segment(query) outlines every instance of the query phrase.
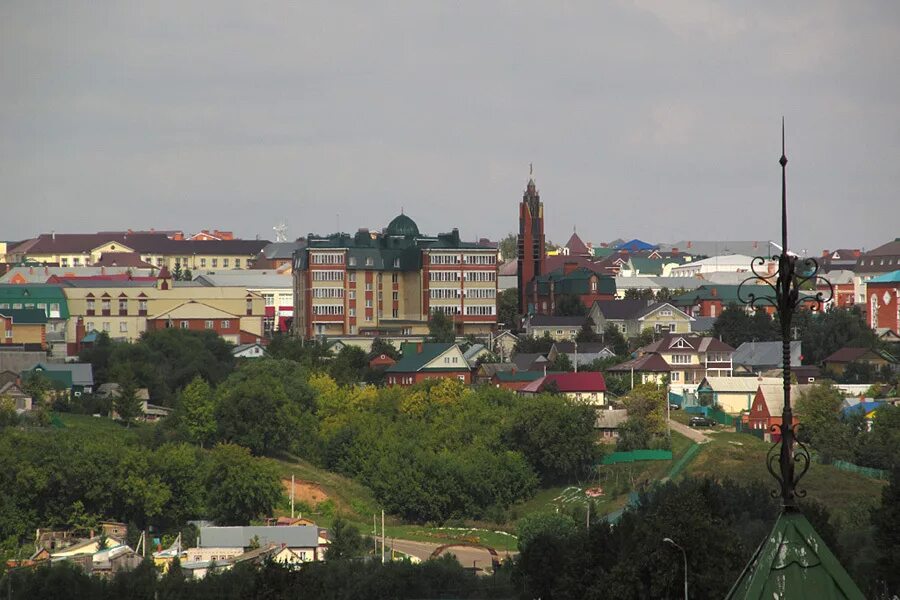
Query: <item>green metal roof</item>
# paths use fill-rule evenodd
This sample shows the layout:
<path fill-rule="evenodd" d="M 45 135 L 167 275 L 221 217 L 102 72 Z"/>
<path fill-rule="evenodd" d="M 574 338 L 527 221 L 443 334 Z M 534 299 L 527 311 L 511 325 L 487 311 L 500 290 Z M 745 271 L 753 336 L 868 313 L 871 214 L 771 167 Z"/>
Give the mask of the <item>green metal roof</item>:
<path fill-rule="evenodd" d="M 566 276 L 562 267 L 547 274 L 536 277 L 527 285 L 528 293 L 532 292 L 534 284 L 538 285 L 538 294 L 543 295 L 549 294 L 551 280 L 554 284 L 554 293 L 558 295 L 572 294 L 579 295 L 592 293 L 590 289 L 590 278 L 595 275 L 598 279 L 598 288 L 596 293 L 614 295 L 616 291 L 615 279 L 611 276 L 598 274 L 586 268 L 582 267 L 574 270 Z"/>
<path fill-rule="evenodd" d="M 61 286 L 52 284 L 0 284 L 0 310 L 8 309 L 15 309 L 17 305 L 22 304 L 17 308 L 30 309 L 36 309 L 39 303 L 47 306 L 43 308 L 49 316 L 49 305 L 54 304 L 59 305 L 59 319 L 66 319 L 70 317 L 66 298 Z"/>
<path fill-rule="evenodd" d="M 387 369 L 386 372 L 401 372 L 406 373 L 419 371 L 430 362 L 455 345 L 451 343 L 422 343 L 422 351 L 417 353 L 417 343 L 411 342 L 401 344 L 401 359 Z M 463 364 L 455 366 L 450 370 L 456 370 L 465 369 L 467 365 Z"/>
<path fill-rule="evenodd" d="M 414 237 L 420 235 L 419 230 L 415 222 L 409 217 L 404 214 L 401 214 L 396 217 L 390 222 L 385 231 L 385 235 L 402 236 L 409 236 Z"/>
<path fill-rule="evenodd" d="M 666 262 L 672 262 L 659 259 L 653 259 L 642 257 L 631 257 L 629 263 L 642 274 L 647 275 L 662 275 L 663 269 L 663 264 Z"/>
<path fill-rule="evenodd" d="M 13 324 L 45 324 L 47 321 L 47 315 L 44 309 L 0 309 L 0 315 L 12 319 Z"/>
<path fill-rule="evenodd" d="M 41 365 L 37 365 L 31 369 L 22 372 L 21 375 L 23 381 L 27 379 L 31 374 L 36 372 L 39 373 L 51 382 L 55 382 L 66 388 L 71 388 L 73 385 L 73 376 L 70 371 L 56 370 L 51 370 L 43 369 Z"/>
<path fill-rule="evenodd" d="M 837 559 L 801 512 L 786 508 L 778 518 L 771 532 L 759 547 L 727 596 L 728 599 L 777 600 L 781 599 L 816 600 L 863 599 L 864 596 Z"/>
<path fill-rule="evenodd" d="M 618 251 L 611 247 L 593 247 L 593 257 L 600 257 L 604 258 L 612 255 L 617 253 Z"/>

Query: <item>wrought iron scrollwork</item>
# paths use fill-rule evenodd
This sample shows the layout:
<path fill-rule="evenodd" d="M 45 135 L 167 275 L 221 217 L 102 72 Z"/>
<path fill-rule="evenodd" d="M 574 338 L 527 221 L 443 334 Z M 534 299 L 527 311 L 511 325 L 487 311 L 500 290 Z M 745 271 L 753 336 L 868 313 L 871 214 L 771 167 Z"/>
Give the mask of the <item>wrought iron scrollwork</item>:
<path fill-rule="evenodd" d="M 770 474 L 779 483 L 778 488 L 771 490 L 771 497 L 776 498 L 784 495 L 786 489 L 790 491 L 791 501 L 794 497 L 802 498 L 807 495 L 806 490 L 798 487 L 798 483 L 805 475 L 811 464 L 811 454 L 805 445 L 796 438 L 796 431 L 792 431 L 793 446 L 789 453 L 793 465 L 791 471 L 792 480 L 787 486 L 784 478 L 787 474 L 781 468 L 781 455 L 784 438 L 784 423 L 770 426 L 770 432 L 781 434 L 781 440 L 773 444 L 768 450 L 766 460 L 766 467 Z M 799 473 L 795 470 L 798 466 L 800 469 Z"/>

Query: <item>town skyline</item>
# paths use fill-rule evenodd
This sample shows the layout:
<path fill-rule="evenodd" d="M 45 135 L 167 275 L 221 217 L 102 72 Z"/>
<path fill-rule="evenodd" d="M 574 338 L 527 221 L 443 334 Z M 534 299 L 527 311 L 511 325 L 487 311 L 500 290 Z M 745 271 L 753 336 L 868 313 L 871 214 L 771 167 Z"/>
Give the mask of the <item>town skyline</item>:
<path fill-rule="evenodd" d="M 625 236 L 670 243 L 683 239 L 769 239 L 778 235 L 780 119 L 786 117 L 791 238 L 798 248 L 870 247 L 896 236 L 894 221 L 875 217 L 891 211 L 900 179 L 896 170 L 900 108 L 897 86 L 889 77 L 900 41 L 897 7 L 798 4 L 751 8 L 693 2 L 672 11 L 665 4 L 620 2 L 596 7 L 408 6 L 385 12 L 373 7 L 278 6 L 264 12 L 240 5 L 127 7 L 45 9 L 32 3 L 6 3 L 0 11 L 0 81 L 0 151 L 5 167 L 0 175 L 5 210 L 0 239 L 15 239 L 37 230 L 96 231 L 156 224 L 187 229 L 216 226 L 232 228 L 243 238 L 271 238 L 273 225 L 286 220 L 291 237 L 320 232 L 383 225 L 403 209 L 430 233 L 458 225 L 466 238 L 499 238 L 515 229 L 515 213 L 531 164 L 548 213 L 547 237 L 562 244 L 574 227 L 597 242 Z M 142 214 L 138 224 L 124 215 Z"/>

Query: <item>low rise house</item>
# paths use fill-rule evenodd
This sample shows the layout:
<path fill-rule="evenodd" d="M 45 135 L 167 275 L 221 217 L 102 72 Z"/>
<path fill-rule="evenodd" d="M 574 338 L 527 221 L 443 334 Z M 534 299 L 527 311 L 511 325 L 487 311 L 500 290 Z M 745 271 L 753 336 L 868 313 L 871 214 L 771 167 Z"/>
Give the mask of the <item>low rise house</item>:
<path fill-rule="evenodd" d="M 20 414 L 32 410 L 32 397 L 28 394 L 14 381 L 4 383 L 0 383 L 0 400 L 6 398 L 11 401 L 16 412 Z"/>
<path fill-rule="evenodd" d="M 265 348 L 260 342 L 252 342 L 250 343 L 242 344 L 234 347 L 231 351 L 232 356 L 236 358 L 261 358 L 265 356 L 266 352 Z"/>
<path fill-rule="evenodd" d="M 478 366 L 475 372 L 474 378 L 476 383 L 482 383 L 489 384 L 496 373 L 503 372 L 516 372 L 516 366 L 512 363 L 489 363 L 485 362 Z"/>
<path fill-rule="evenodd" d="M 691 329 L 691 322 L 695 319 L 668 302 L 652 302 L 636 299 L 599 301 L 590 308 L 589 316 L 599 331 L 603 332 L 608 324 L 612 324 L 627 338 L 636 337 L 645 329 L 649 328 L 657 333 L 689 333 Z"/>
<path fill-rule="evenodd" d="M 823 363 L 825 370 L 838 375 L 843 374 L 847 366 L 854 363 L 868 365 L 878 369 L 887 366 L 894 366 L 897 362 L 895 358 L 885 352 L 875 349 L 856 347 L 844 347 L 833 353 L 824 359 Z"/>
<path fill-rule="evenodd" d="M 490 383 L 496 387 L 513 391 L 520 391 L 528 385 L 550 373 L 543 371 L 520 371 L 515 370 L 511 371 L 499 371 L 493 374 L 491 378 Z"/>
<path fill-rule="evenodd" d="M 402 344 L 401 349 L 402 356 L 398 362 L 386 369 L 386 384 L 391 385 L 409 386 L 430 379 L 453 378 L 468 384 L 472 377 L 471 368 L 457 344 L 441 343 L 410 342 Z"/>
<path fill-rule="evenodd" d="M 557 351 L 552 346 L 550 351 L 546 353 L 522 353 L 514 354 L 511 358 L 511 362 L 514 364 L 517 371 L 544 371 L 548 368 L 549 364 L 556 360 L 557 356 Z"/>
<path fill-rule="evenodd" d="M 552 339 L 556 341 L 573 341 L 586 322 L 586 317 L 582 316 L 560 316 L 542 315 L 538 314 L 536 315 L 529 315 L 526 319 L 524 328 L 526 335 L 538 338 L 543 337 L 545 333 L 549 334 Z"/>
<path fill-rule="evenodd" d="M 778 341 L 762 342 L 744 342 L 734 351 L 733 360 L 735 374 L 757 374 L 765 371 L 782 367 L 782 342 Z M 790 364 L 792 368 L 800 366 L 802 355 L 802 344 L 799 340 L 790 342 Z"/>
<path fill-rule="evenodd" d="M 513 354 L 519 337 L 507 330 L 494 337 L 492 343 L 492 351 L 503 359 L 505 360 Z M 517 324 L 505 324 L 508 326 L 519 325 Z"/>
<path fill-rule="evenodd" d="M 773 289 L 766 285 L 747 285 L 742 287 L 737 285 L 711 284 L 701 286 L 693 290 L 674 297 L 670 302 L 678 308 L 694 317 L 718 317 L 726 307 L 732 304 L 744 306 L 744 302 L 752 294 L 759 298 L 774 298 Z M 763 309 L 770 314 L 774 314 L 774 307 L 764 306 Z"/>
<path fill-rule="evenodd" d="M 716 338 L 691 335 L 667 334 L 656 341 L 637 350 L 639 355 L 656 354 L 663 358 L 670 368 L 670 389 L 673 391 L 696 387 L 704 377 L 732 377 L 732 356 L 735 349 Z"/>
<path fill-rule="evenodd" d="M 626 409 L 610 409 L 598 410 L 595 426 L 603 441 L 614 442 L 619 436 L 619 429 L 627 419 L 628 415 Z"/>
<path fill-rule="evenodd" d="M 44 310 L 35 308 L 36 309 L 0 309 L 0 344 L 8 346 L 15 346 L 27 350 L 46 350 L 48 346 L 46 338 L 46 327 L 48 319 Z"/>
<path fill-rule="evenodd" d="M 866 282 L 877 276 L 887 273 L 891 273 L 900 269 L 900 237 L 896 239 L 860 255 L 853 270 Z"/>
<path fill-rule="evenodd" d="M 565 341 L 554 343 L 553 349 L 555 350 L 557 355 L 564 354 L 568 357 L 572 364 L 577 366 L 588 365 L 597 360 L 612 358 L 616 356 L 612 349 L 607 344 L 596 342 L 586 342 Z"/>
<path fill-rule="evenodd" d="M 67 391 L 73 397 L 79 397 L 84 393 L 92 393 L 94 383 L 92 365 L 88 363 L 39 363 L 21 373 L 23 382 L 31 373 L 39 373 Z"/>
<path fill-rule="evenodd" d="M 606 384 L 602 373 L 591 371 L 584 371 L 576 373 L 554 373 L 548 374 L 528 384 L 518 391 L 523 394 L 554 393 L 563 394 L 572 399 L 584 402 L 594 406 L 604 406 L 606 402 Z"/>
<path fill-rule="evenodd" d="M 747 417 L 747 424 L 750 429 L 763 432 L 763 439 L 769 442 L 776 443 L 781 440 L 781 434 L 779 430 L 773 430 L 774 426 L 779 426 L 783 423 L 782 415 L 784 407 L 784 390 L 783 385 L 774 385 L 767 384 L 759 386 Z M 795 427 L 800 421 L 798 416 L 794 414 L 792 423 Z M 798 391 L 801 386 L 796 386 Z"/>
<path fill-rule="evenodd" d="M 288 548 L 304 562 L 320 560 L 324 560 L 324 554 L 329 542 L 319 527 L 298 525 L 280 527 L 260 526 L 201 527 L 196 548 L 187 550 L 185 559 L 189 561 L 216 560 L 224 560 L 237 557 L 246 550 L 255 546 L 264 547 L 270 544 Z"/>
<path fill-rule="evenodd" d="M 642 384 L 653 383 L 659 385 L 665 382 L 672 368 L 660 354 L 651 353 L 640 356 L 615 366 L 611 367 L 606 371 L 620 375 L 630 375 L 634 384 Z"/>
<path fill-rule="evenodd" d="M 755 397 L 760 385 L 780 385 L 782 380 L 778 378 L 760 377 L 705 377 L 698 386 L 697 395 L 701 405 L 714 406 L 729 414 L 737 414 L 751 409 Z"/>

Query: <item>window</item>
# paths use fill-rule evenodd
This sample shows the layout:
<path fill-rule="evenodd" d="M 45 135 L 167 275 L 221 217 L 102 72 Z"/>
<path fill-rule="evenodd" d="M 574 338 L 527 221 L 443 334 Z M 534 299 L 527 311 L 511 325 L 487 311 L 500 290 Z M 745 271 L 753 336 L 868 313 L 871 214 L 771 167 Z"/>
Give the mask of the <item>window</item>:
<path fill-rule="evenodd" d="M 147 311 L 148 309 L 147 307 L 148 303 L 146 299 L 139 299 L 138 304 L 139 315 L 146 316 Z"/>
<path fill-rule="evenodd" d="M 433 282 L 436 281 L 460 281 L 460 271 L 430 271 L 429 276 L 429 280 Z"/>
<path fill-rule="evenodd" d="M 495 314 L 495 305 L 467 305 L 465 308 L 465 314 L 475 316 L 491 316 Z"/>
<path fill-rule="evenodd" d="M 62 267 L 68 267 L 68 258 L 66 257 L 61 257 L 60 263 Z"/>
<path fill-rule="evenodd" d="M 461 290 L 458 288 L 430 288 L 429 294 L 432 299 L 458 299 L 461 294 Z"/>
<path fill-rule="evenodd" d="M 439 265 L 458 264 L 460 263 L 460 258 L 458 254 L 432 254 L 430 260 L 431 264 Z"/>
<path fill-rule="evenodd" d="M 684 353 L 677 353 L 672 355 L 672 364 L 691 364 L 691 355 Z"/>
<path fill-rule="evenodd" d="M 479 265 L 491 265 L 496 264 L 496 255 L 494 254 L 486 255 L 483 254 L 479 255 L 466 255 L 465 260 L 466 264 Z"/>
<path fill-rule="evenodd" d="M 366 308 L 372 308 L 372 300 L 370 299 L 366 299 L 365 304 Z"/>
<path fill-rule="evenodd" d="M 94 330 L 94 322 L 86 322 L 85 326 L 87 331 L 89 332 Z"/>
<path fill-rule="evenodd" d="M 227 268 L 228 266 L 229 268 L 229 259 L 227 258 L 223 258 L 223 267 Z"/>
<path fill-rule="evenodd" d="M 354 256 L 350 256 L 348 260 L 349 267 L 350 266 L 356 266 L 357 264 L 357 258 Z"/>
<path fill-rule="evenodd" d="M 356 298 L 356 294 L 355 290 L 351 290 L 348 292 L 348 296 L 350 300 L 355 300 Z"/>
<path fill-rule="evenodd" d="M 349 317 L 355 317 L 355 308 L 351 308 L 353 307 L 349 308 Z"/>
<path fill-rule="evenodd" d="M 343 298 L 344 292 L 343 288 L 330 288 L 314 288 L 312 291 L 312 296 L 315 298 Z"/>
<path fill-rule="evenodd" d="M 128 303 L 127 299 L 122 298 L 124 299 L 119 299 L 118 304 L 119 315 L 127 315 Z"/>
<path fill-rule="evenodd" d="M 73 266 L 79 266 L 80 264 L 80 258 L 76 257 L 74 257 L 73 260 Z"/>
<path fill-rule="evenodd" d="M 218 265 L 218 259 L 216 258 L 212 258 L 211 261 L 211 267 L 216 268 Z"/>
<path fill-rule="evenodd" d="M 366 263 L 365 261 L 366 266 L 373 266 L 374 264 L 374 262 L 373 257 L 366 257 Z"/>
<path fill-rule="evenodd" d="M 372 284 L 367 282 L 365 285 L 365 291 L 369 292 L 372 291 Z"/>
<path fill-rule="evenodd" d="M 122 333 L 127 333 L 128 329 L 128 325 L 127 322 L 123 321 L 119 323 L 119 332 Z"/>
<path fill-rule="evenodd" d="M 188 329 L 189 327 L 189 321 L 185 320 L 181 320 L 183 321 L 180 321 L 180 328 L 183 329 Z"/>
<path fill-rule="evenodd" d="M 676 382 L 680 380 L 680 372 L 676 371 L 672 371 L 674 372 L 671 372 L 671 381 Z"/>
<path fill-rule="evenodd" d="M 399 269 L 400 267 L 400 260 L 399 258 L 395 258 L 393 262 L 393 266 L 395 269 Z"/>
<path fill-rule="evenodd" d="M 672 311 L 668 309 L 663 309 L 665 310 L 661 310 L 659 313 L 660 316 L 672 316 Z"/>
<path fill-rule="evenodd" d="M 102 330 L 105 332 L 109 332 L 111 331 L 111 327 L 109 322 L 103 322 L 102 325 Z"/>
<path fill-rule="evenodd" d="M 342 304 L 328 305 L 317 305 L 313 304 L 312 311 L 314 315 L 343 315 L 344 311 L 344 307 Z"/>
<path fill-rule="evenodd" d="M 399 318 L 399 309 L 395 308 L 393 309 L 392 310 L 392 318 L 396 319 Z"/>
<path fill-rule="evenodd" d="M 101 302 L 101 308 L 104 315 L 109 315 L 111 308 L 111 303 L 109 299 L 102 299 Z"/>
<path fill-rule="evenodd" d="M 206 320 L 205 323 L 205 329 L 213 329 L 214 327 L 214 322 L 211 320 Z"/>
<path fill-rule="evenodd" d="M 235 268 L 241 268 L 241 259 L 239 258 L 235 258 L 234 262 L 235 266 Z"/>
<path fill-rule="evenodd" d="M 221 327 L 224 329 L 229 329 L 231 325 L 230 324 L 230 320 L 222 320 L 221 323 Z"/>
<path fill-rule="evenodd" d="M 265 306 L 269 307 L 274 305 L 274 295 L 272 294 L 263 294 L 263 298 L 264 300 Z M 321 291 L 318 289 L 314 289 L 314 295 L 315 297 L 315 292 Z"/>
<path fill-rule="evenodd" d="M 313 281 L 343 281 L 343 271 L 337 270 L 314 270 L 312 274 Z"/>
<path fill-rule="evenodd" d="M 86 310 L 88 315 L 93 315 L 95 311 L 95 300 L 91 298 L 88 298 L 86 304 Z"/>
<path fill-rule="evenodd" d="M 200 260 L 200 264 L 201 268 L 205 268 L 207 266 L 206 264 L 206 260 L 205 258 L 201 258 Z"/>
<path fill-rule="evenodd" d="M 7 329 L 5 332 L 5 336 L 7 339 L 11 339 L 12 337 L 12 333 L 13 333 L 11 329 Z"/>
<path fill-rule="evenodd" d="M 496 271 L 470 271 L 465 273 L 465 280 L 469 282 L 491 282 L 495 281 L 496 277 Z"/>
<path fill-rule="evenodd" d="M 466 295 L 468 298 L 479 299 L 492 299 L 496 297 L 496 288 L 466 288 Z"/>
<path fill-rule="evenodd" d="M 354 272 L 352 272 L 348 274 L 348 282 L 353 283 L 357 282 L 356 281 L 356 273 Z"/>
<path fill-rule="evenodd" d="M 311 262 L 314 264 L 344 264 L 344 255 L 341 253 L 325 253 L 317 252 L 311 254 Z"/>
<path fill-rule="evenodd" d="M 399 278 L 397 273 L 392 273 L 392 283 L 394 284 L 398 283 Z"/>
<path fill-rule="evenodd" d="M 395 292 L 397 291 L 393 292 L 392 297 L 393 301 L 399 301 L 399 292 Z"/>

